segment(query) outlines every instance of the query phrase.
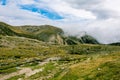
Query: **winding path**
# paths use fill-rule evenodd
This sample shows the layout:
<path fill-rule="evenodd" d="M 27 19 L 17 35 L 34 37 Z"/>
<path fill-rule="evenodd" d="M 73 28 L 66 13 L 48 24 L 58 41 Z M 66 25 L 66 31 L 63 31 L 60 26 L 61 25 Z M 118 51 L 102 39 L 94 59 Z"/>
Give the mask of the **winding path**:
<path fill-rule="evenodd" d="M 7 75 L 5 75 L 1 77 L 0 76 L 0 80 L 5 80 L 10 78 L 16 76 L 20 75 L 25 74 L 25 77 L 28 77 L 33 75 L 39 72 L 41 72 L 45 69 L 43 68 L 33 70 L 30 68 L 21 68 L 21 70 L 16 72 L 11 73 Z M 57 57 L 51 57 L 53 58 L 48 58 L 46 59 L 42 62 L 40 62 L 39 66 L 45 65 L 45 64 L 49 63 L 49 61 L 53 60 L 51 61 L 55 60 L 59 60 L 61 58 Z"/>

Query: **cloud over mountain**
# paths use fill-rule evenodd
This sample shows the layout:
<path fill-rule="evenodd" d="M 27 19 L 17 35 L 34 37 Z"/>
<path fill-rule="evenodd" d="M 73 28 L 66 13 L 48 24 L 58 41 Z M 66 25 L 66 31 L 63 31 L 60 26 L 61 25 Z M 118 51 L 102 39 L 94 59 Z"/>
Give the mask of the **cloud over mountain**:
<path fill-rule="evenodd" d="M 35 25 L 48 24 L 57 26 L 62 28 L 68 33 L 72 35 L 77 35 L 80 33 L 85 31 L 90 34 L 97 38 L 100 42 L 104 43 L 119 42 L 120 40 L 120 17 L 120 1 L 118 0 L 103 0 L 105 1 L 99 0 L 51 0 L 53 1 L 49 0 L 0 0 L 0 21 L 3 21 L 13 25 L 23 25 L 30 24 Z"/>

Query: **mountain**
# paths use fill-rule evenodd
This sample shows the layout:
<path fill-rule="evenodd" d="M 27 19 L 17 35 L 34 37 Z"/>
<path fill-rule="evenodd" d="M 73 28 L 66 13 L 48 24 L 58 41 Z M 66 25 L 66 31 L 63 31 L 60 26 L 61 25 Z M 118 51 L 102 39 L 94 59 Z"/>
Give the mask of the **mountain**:
<path fill-rule="evenodd" d="M 29 25 L 23 26 L 12 26 L 2 22 L 0 22 L 0 34 L 3 35 L 14 36 L 25 37 L 35 39 L 46 42 L 53 44 L 62 44 L 62 45 L 66 44 L 70 45 L 77 44 L 85 44 L 83 43 L 92 44 L 97 44 L 99 43 L 96 39 L 89 35 L 87 35 L 87 34 L 79 38 L 78 38 L 75 36 L 65 36 L 65 34 L 63 30 L 57 27 L 56 27 L 49 25 L 33 26 Z"/>
<path fill-rule="evenodd" d="M 0 35 L 9 35 L 10 36 L 17 35 L 17 33 L 12 30 L 13 27 L 5 23 L 1 22 L 0 23 Z"/>
<path fill-rule="evenodd" d="M 109 45 L 120 46 L 120 42 L 115 42 L 117 43 L 112 43 Z"/>
<path fill-rule="evenodd" d="M 96 39 L 89 35 L 85 35 L 83 36 L 79 38 L 78 38 L 75 36 L 68 36 L 65 38 L 64 39 L 65 42 L 70 45 L 75 44 L 85 44 L 83 43 L 92 44 L 99 44 L 99 43 Z"/>
<path fill-rule="evenodd" d="M 62 36 L 64 33 L 62 29 L 52 26 L 48 25 L 42 25 L 40 26 L 23 26 L 19 27 L 20 29 L 25 31 L 26 32 L 28 33 L 26 34 L 31 34 L 31 36 L 32 36 L 36 39 L 46 42 L 55 43 L 59 44 L 63 44 Z"/>

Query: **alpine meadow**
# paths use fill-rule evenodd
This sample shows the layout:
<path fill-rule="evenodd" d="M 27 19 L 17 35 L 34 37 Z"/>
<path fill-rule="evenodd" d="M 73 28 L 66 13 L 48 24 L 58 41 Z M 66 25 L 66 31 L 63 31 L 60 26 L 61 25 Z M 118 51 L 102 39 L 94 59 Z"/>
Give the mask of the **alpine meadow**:
<path fill-rule="evenodd" d="M 120 0 L 111 1 L 113 0 L 103 0 L 105 1 L 97 0 L 89 0 L 91 1 L 85 0 L 47 0 L 0 0 L 0 80 L 120 80 L 120 12 L 119 8 Z"/>

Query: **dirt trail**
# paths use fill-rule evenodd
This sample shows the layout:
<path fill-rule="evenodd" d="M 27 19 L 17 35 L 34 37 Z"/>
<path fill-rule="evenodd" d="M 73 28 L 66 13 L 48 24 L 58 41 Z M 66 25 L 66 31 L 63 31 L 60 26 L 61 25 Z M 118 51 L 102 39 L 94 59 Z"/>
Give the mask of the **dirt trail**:
<path fill-rule="evenodd" d="M 25 74 L 25 77 L 28 77 L 35 74 L 39 72 L 42 72 L 43 70 L 43 68 L 33 70 L 30 68 L 22 68 L 21 70 L 10 74 L 6 75 L 1 78 L 0 79 L 1 80 L 5 80 L 15 76 Z"/>
<path fill-rule="evenodd" d="M 25 74 L 25 77 L 28 77 L 33 75 L 39 72 L 41 72 L 45 69 L 43 68 L 33 70 L 30 68 L 21 68 L 21 70 L 13 73 L 11 73 L 2 77 L 0 77 L 0 80 L 5 80 L 10 78 L 16 76 L 20 75 Z M 55 60 L 59 60 L 61 58 L 54 57 L 52 58 L 48 58 L 42 62 L 41 61 L 39 65 L 41 66 L 46 64 L 50 62 L 48 61 Z"/>

